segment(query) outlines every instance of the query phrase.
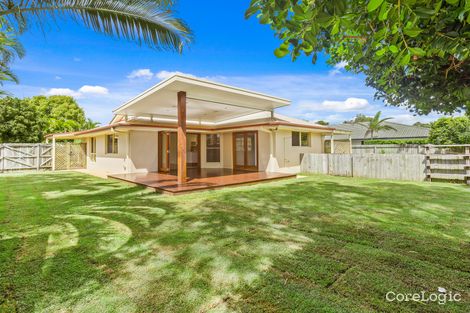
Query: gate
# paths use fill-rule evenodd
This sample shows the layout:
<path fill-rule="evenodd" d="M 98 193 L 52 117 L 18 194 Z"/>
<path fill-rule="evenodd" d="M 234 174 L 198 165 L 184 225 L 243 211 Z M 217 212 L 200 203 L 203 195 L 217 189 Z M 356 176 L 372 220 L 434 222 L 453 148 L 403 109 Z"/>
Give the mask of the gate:
<path fill-rule="evenodd" d="M 81 169 L 86 168 L 86 143 L 74 143 L 66 142 L 64 143 L 56 143 L 55 150 L 55 169 L 60 170 Z"/>
<path fill-rule="evenodd" d="M 52 165 L 52 144 L 39 144 L 17 143 L 5 143 L 0 145 L 0 172 L 6 171 L 25 170 L 32 170 L 51 169 Z"/>

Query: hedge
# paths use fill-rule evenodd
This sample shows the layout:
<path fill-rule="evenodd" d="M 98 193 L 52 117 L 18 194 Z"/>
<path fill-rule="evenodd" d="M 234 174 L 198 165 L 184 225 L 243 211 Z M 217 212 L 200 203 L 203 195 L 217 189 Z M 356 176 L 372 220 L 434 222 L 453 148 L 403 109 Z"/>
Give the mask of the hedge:
<path fill-rule="evenodd" d="M 427 138 L 423 139 L 398 139 L 382 140 L 376 139 L 378 140 L 368 140 L 363 143 L 366 145 L 384 145 L 391 144 L 404 145 L 417 144 L 421 145 L 430 143 L 428 142 L 430 141 Z"/>

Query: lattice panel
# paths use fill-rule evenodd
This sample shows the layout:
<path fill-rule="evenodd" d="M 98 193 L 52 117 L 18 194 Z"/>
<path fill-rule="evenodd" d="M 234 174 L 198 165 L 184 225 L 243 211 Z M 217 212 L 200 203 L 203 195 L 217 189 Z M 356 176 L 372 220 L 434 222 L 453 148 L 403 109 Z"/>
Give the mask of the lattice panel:
<path fill-rule="evenodd" d="M 56 170 L 62 170 L 77 169 L 86 168 L 86 143 L 56 143 L 55 154 L 56 154 L 55 165 Z"/>

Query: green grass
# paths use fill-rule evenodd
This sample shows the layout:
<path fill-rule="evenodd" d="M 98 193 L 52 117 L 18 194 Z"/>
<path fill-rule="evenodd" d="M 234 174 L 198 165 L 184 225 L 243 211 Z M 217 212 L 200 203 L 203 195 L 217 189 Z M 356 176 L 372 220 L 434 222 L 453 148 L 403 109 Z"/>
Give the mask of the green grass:
<path fill-rule="evenodd" d="M 76 173 L 5 175 L 0 177 L 0 312 L 331 312 L 468 312 L 470 307 L 470 188 L 461 185 L 399 182 L 319 176 L 172 197 L 159 195 L 138 187 L 111 180 L 105 180 Z M 462 294 L 462 302 L 445 304 L 408 302 L 399 304 L 385 301 L 387 291 L 404 292 L 437 291 L 438 286 Z"/>

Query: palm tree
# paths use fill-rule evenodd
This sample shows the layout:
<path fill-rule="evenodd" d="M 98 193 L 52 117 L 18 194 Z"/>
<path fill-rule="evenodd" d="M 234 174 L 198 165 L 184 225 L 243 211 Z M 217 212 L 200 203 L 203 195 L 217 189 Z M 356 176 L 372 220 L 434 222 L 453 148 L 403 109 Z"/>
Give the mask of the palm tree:
<path fill-rule="evenodd" d="M 376 133 L 381 130 L 392 130 L 397 131 L 395 128 L 389 125 L 385 124 L 386 121 L 391 119 L 393 118 L 385 118 L 381 119 L 381 111 L 380 111 L 375 114 L 375 116 L 366 124 L 360 123 L 358 124 L 367 128 L 367 130 L 365 135 L 366 137 L 369 133 L 372 140 L 374 136 L 374 133 Z"/>
<path fill-rule="evenodd" d="M 102 123 L 94 121 L 92 119 L 88 118 L 85 122 L 83 126 L 82 125 L 82 130 L 83 130 L 93 129 L 97 127 Z"/>
<path fill-rule="evenodd" d="M 15 0 L 0 0 L 0 32 L 6 34 L 7 30 L 13 30 L 18 34 L 24 32 L 32 24 L 42 27 L 48 22 L 52 21 L 58 24 L 60 18 L 69 18 L 81 23 L 97 32 L 118 38 L 123 38 L 135 42 L 140 45 L 144 44 L 153 48 L 182 52 L 183 48 L 191 42 L 192 38 L 191 31 L 182 20 L 174 17 L 171 10 L 174 0 Z M 18 57 L 22 56 L 22 49 L 14 50 L 19 46 L 10 44 L 5 47 L 5 43 L 0 40 L 0 80 L 6 80 L 17 81 L 10 71 L 8 66 L 12 59 L 11 51 L 15 52 Z M 5 49 L 11 53 L 7 57 L 2 53 Z M 4 35 L 4 37 L 11 40 L 17 37 Z"/>

